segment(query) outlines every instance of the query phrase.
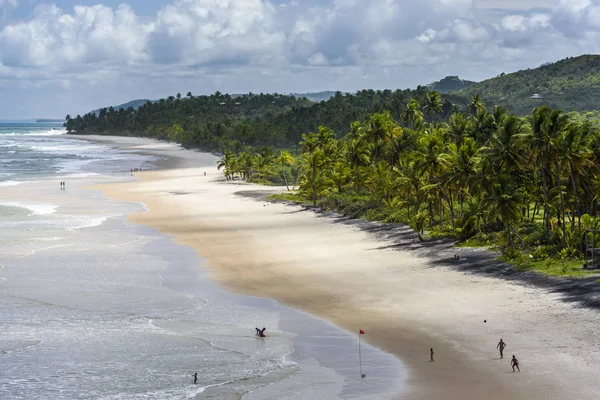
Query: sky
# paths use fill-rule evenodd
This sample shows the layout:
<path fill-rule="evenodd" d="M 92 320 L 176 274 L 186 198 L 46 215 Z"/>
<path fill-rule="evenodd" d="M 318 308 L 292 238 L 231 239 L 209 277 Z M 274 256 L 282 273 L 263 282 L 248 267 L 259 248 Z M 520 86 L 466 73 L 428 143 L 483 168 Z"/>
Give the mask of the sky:
<path fill-rule="evenodd" d="M 141 98 L 156 99 L 190 91 L 194 94 L 261 92 L 311 92 L 327 90 L 395 89 L 414 88 L 451 75 L 477 81 L 567 57 L 600 52 L 600 0 L 161 0 L 0 0 L 0 119 L 53 118 L 82 114 L 99 107 L 114 105 Z"/>

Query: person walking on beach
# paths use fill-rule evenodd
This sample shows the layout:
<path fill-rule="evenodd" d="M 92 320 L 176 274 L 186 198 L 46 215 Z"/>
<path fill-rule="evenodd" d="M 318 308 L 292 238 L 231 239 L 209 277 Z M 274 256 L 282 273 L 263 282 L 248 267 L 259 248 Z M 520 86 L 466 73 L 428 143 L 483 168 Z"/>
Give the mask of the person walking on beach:
<path fill-rule="evenodd" d="M 506 346 L 506 343 L 502 341 L 504 340 L 501 338 L 497 346 L 497 349 L 499 349 L 500 357 L 502 360 L 503 358 L 503 351 Z"/>
<path fill-rule="evenodd" d="M 518 372 L 520 372 L 519 363 L 514 354 L 512 357 L 511 364 L 513 372 L 515 372 L 515 368 L 517 368 Z"/>
<path fill-rule="evenodd" d="M 432 348 L 430 348 L 430 362 L 433 362 L 434 360 L 434 352 Z"/>
<path fill-rule="evenodd" d="M 194 376 L 194 384 L 197 384 L 197 378 L 198 380 L 197 373 L 194 373 L 193 378 Z"/>

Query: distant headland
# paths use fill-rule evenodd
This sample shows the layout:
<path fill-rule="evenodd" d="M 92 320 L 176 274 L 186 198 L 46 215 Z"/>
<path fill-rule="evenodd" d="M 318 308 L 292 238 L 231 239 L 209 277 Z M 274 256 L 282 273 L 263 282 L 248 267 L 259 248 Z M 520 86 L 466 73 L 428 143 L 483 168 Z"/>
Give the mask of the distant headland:
<path fill-rule="evenodd" d="M 36 118 L 35 123 L 63 123 L 64 121 L 64 119 L 37 119 Z"/>

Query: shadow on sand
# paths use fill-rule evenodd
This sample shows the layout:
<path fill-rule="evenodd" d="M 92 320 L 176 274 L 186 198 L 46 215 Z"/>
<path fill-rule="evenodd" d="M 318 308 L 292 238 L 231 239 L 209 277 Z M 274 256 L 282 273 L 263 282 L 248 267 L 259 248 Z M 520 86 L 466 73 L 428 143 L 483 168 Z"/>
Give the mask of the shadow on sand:
<path fill-rule="evenodd" d="M 288 201 L 275 201 L 266 198 L 281 191 L 249 190 L 235 192 L 239 196 L 251 198 L 261 201 L 276 202 L 301 207 L 297 212 L 313 212 L 332 223 L 356 227 L 377 239 L 381 239 L 391 243 L 384 246 L 376 247 L 372 250 L 389 249 L 413 252 L 417 255 L 431 259 L 430 268 L 443 267 L 450 268 L 457 271 L 502 279 L 509 281 L 545 289 L 550 292 L 562 295 L 562 300 L 589 308 L 600 309 L 600 284 L 596 281 L 599 277 L 583 278 L 562 278 L 546 276 L 533 271 L 518 271 L 508 264 L 495 260 L 498 254 L 483 248 L 454 247 L 455 241 L 449 239 L 421 240 L 413 229 L 406 225 L 365 221 L 361 219 L 354 219 L 330 212 L 323 211 L 317 207 L 307 206 Z M 452 259 L 455 254 L 459 255 L 461 260 L 456 262 Z"/>

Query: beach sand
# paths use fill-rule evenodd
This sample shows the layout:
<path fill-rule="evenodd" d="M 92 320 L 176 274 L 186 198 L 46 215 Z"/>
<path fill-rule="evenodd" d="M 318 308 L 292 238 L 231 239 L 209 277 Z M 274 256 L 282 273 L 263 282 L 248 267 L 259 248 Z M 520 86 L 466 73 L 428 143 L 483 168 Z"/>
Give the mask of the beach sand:
<path fill-rule="evenodd" d="M 332 219 L 295 206 L 269 203 L 242 196 L 240 192 L 273 191 L 273 187 L 266 187 L 225 180 L 216 168 L 179 168 L 178 156 L 185 153 L 183 166 L 190 167 L 194 157 L 206 154 L 179 150 L 172 146 L 157 147 L 149 141 L 110 137 L 102 140 L 121 146 L 164 156 L 163 170 L 137 173 L 138 181 L 94 187 L 110 197 L 125 201 L 143 202 L 150 210 L 129 217 L 131 221 L 152 227 L 173 236 L 177 243 L 192 247 L 204 258 L 211 277 L 225 287 L 240 293 L 272 298 L 330 321 L 350 331 L 365 330 L 364 340 L 400 358 L 407 368 L 406 391 L 397 395 L 403 399 L 597 399 L 600 391 L 600 313 L 561 301 L 559 295 L 495 278 L 477 276 L 434 265 L 436 258 L 418 256 L 375 237 L 353 226 L 335 223 Z M 521 373 L 513 373 L 509 363 L 513 353 L 520 360 Z M 504 359 L 500 361 L 496 345 L 501 337 L 507 344 Z M 429 362 L 430 347 L 435 350 L 435 362 Z"/>

